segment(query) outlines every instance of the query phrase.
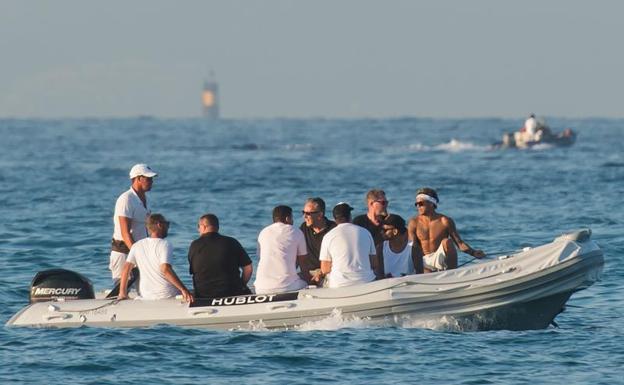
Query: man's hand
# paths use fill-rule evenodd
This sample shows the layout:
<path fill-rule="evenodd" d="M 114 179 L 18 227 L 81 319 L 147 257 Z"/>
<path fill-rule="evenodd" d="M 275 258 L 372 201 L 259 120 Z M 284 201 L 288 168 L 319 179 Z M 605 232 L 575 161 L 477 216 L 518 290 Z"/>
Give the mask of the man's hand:
<path fill-rule="evenodd" d="M 310 270 L 311 280 L 313 282 L 320 282 L 323 276 L 323 274 L 321 271 L 321 269 Z"/>
<path fill-rule="evenodd" d="M 185 288 L 181 291 L 181 293 L 185 302 L 192 303 L 194 302 L 194 298 L 192 294 Z"/>
<path fill-rule="evenodd" d="M 476 258 L 480 259 L 486 256 L 486 255 L 483 251 L 478 249 L 479 250 L 474 250 L 474 252 L 472 256 Z"/>

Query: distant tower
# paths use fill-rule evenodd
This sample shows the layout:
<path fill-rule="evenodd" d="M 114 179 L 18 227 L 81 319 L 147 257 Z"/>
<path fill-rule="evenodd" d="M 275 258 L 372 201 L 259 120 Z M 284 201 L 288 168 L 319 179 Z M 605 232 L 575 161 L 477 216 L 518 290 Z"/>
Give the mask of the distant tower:
<path fill-rule="evenodd" d="M 219 106 L 218 89 L 218 85 L 215 79 L 214 73 L 215 72 L 211 71 L 209 80 L 205 81 L 202 94 L 202 99 L 203 113 L 204 117 L 211 119 L 219 119 Z"/>

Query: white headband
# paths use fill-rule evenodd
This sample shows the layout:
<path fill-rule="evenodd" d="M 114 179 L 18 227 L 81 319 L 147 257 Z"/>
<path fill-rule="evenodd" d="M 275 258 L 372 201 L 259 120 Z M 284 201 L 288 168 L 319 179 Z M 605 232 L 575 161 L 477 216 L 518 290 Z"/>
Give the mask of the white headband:
<path fill-rule="evenodd" d="M 437 199 L 426 194 L 418 194 L 416 197 L 416 201 L 423 200 L 433 203 L 435 205 L 439 204 L 438 203 Z"/>

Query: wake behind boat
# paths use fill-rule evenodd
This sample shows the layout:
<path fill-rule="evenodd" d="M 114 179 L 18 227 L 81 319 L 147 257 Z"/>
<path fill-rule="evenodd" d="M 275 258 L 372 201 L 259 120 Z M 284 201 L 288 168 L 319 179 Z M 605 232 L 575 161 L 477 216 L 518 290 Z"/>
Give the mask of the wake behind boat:
<path fill-rule="evenodd" d="M 574 292 L 589 287 L 600 278 L 604 263 L 602 251 L 591 238 L 591 230 L 583 230 L 562 235 L 548 244 L 486 262 L 468 265 L 454 270 L 386 279 L 349 287 L 304 289 L 297 292 L 202 299 L 197 299 L 191 306 L 179 299 L 141 300 L 96 299 L 89 282 L 76 274 L 71 285 L 57 281 L 34 281 L 31 290 L 31 301 L 37 301 L 37 295 L 48 296 L 48 300 L 32 303 L 21 310 L 7 322 L 7 326 L 40 327 L 78 327 L 83 325 L 99 327 L 145 327 L 160 324 L 217 329 L 247 328 L 259 322 L 265 328 L 290 328 L 329 317 L 338 309 L 344 317 L 357 317 L 399 324 L 403 318 L 430 320 L 438 320 L 442 317 L 453 317 L 462 329 L 479 330 L 505 329 L 514 330 L 539 329 L 547 327 L 564 308 L 566 302 Z M 89 298 L 71 300 L 82 295 Z"/>

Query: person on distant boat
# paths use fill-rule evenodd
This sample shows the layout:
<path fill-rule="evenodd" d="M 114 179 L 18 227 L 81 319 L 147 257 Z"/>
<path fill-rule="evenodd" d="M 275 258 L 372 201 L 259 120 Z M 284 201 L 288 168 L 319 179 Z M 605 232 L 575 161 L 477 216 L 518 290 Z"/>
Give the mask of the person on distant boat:
<path fill-rule="evenodd" d="M 147 199 L 147 192 L 151 190 L 153 184 L 153 180 L 158 174 L 145 164 L 136 164 L 130 169 L 129 176 L 131 180 L 131 185 L 130 189 L 121 194 L 116 201 L 114 213 L 114 230 L 112 238 L 112 249 L 109 260 L 109 268 L 112 274 L 112 279 L 116 284 L 120 278 L 126 258 L 130 250 L 134 243 L 148 236 L 145 224 L 146 218 L 151 213 Z"/>
<path fill-rule="evenodd" d="M 451 217 L 435 212 L 439 201 L 436 191 L 430 188 L 424 187 L 417 192 L 415 205 L 418 211 L 418 215 L 411 218 L 409 225 L 410 238 L 417 246 L 414 251 L 425 255 L 417 255 L 416 258 L 422 258 L 425 272 L 431 272 L 457 268 L 457 252 L 455 245 L 462 251 L 476 258 L 485 258 L 485 253 L 481 250 L 474 249 L 461 239 Z"/>
<path fill-rule="evenodd" d="M 122 271 L 118 299 L 122 300 L 128 298 L 127 290 L 128 278 L 132 269 L 138 267 L 141 277 L 139 285 L 141 298 L 152 300 L 171 298 L 181 293 L 186 302 L 193 302 L 194 298 L 178 277 L 171 265 L 173 254 L 172 244 L 166 240 L 170 223 L 160 214 L 150 214 L 147 219 L 146 225 L 149 232 L 149 237 L 139 240 L 132 245 Z"/>
<path fill-rule="evenodd" d="M 379 189 L 372 189 L 366 194 L 367 212 L 368 213 L 357 216 L 353 219 L 353 224 L 366 228 L 372 235 L 375 245 L 377 245 L 383 242 L 383 223 L 382 225 L 383 219 L 388 214 L 387 211 L 389 202 L 386 198 L 386 195 L 384 191 Z"/>
<path fill-rule="evenodd" d="M 384 219 L 383 226 L 384 241 L 377 246 L 377 251 L 378 269 L 375 273 L 378 278 L 383 278 L 398 277 L 406 275 L 413 274 L 417 272 L 422 273 L 422 263 L 415 262 L 412 256 L 412 242 L 409 242 L 405 220 L 401 216 L 394 214 L 390 214 Z M 419 265 L 419 269 L 414 268 Z"/>
<path fill-rule="evenodd" d="M 297 261 L 301 267 L 307 256 L 307 249 L 304 235 L 300 229 L 293 226 L 292 207 L 280 205 L 275 207 L 272 214 L 274 223 L 264 228 L 258 236 L 258 244 L 257 255 L 259 259 L 258 267 L 254 285 L 256 294 L 278 293 L 298 290 L 307 287 L 307 283 L 300 278 L 296 271 Z"/>
<path fill-rule="evenodd" d="M 336 223 L 325 216 L 325 210 L 326 208 L 324 200 L 318 197 L 308 198 L 305 203 L 302 211 L 304 222 L 300 225 L 300 229 L 303 233 L 305 238 L 308 253 L 299 266 L 301 277 L 310 284 L 312 284 L 310 271 L 315 271 L 320 268 L 319 254 L 322 240 L 327 233 L 336 226 Z"/>
<path fill-rule="evenodd" d="M 369 282 L 375 280 L 374 272 L 376 257 L 376 252 L 373 238 L 368 230 L 362 227 L 351 223 L 351 212 L 353 208 L 346 203 L 340 202 L 333 209 L 333 215 L 337 226 L 326 234 L 322 241 L 320 253 L 321 271 L 313 277 L 313 281 L 319 281 L 324 278 L 328 281 L 323 285 L 332 288 L 347 286 Z"/>
<path fill-rule="evenodd" d="M 519 130 L 521 131 L 515 133 L 515 137 L 516 143 L 520 144 L 521 148 L 523 143 L 535 142 L 539 142 L 551 139 L 553 135 L 549 128 L 547 126 L 543 119 L 537 119 L 533 113 L 525 121 L 524 126 Z"/>
<path fill-rule="evenodd" d="M 247 285 L 253 271 L 252 261 L 237 239 L 219 234 L 219 218 L 213 214 L 205 214 L 198 220 L 198 229 L 200 237 L 192 242 L 188 250 L 189 271 L 193 278 L 194 296 L 198 298 L 206 298 L 225 297 L 251 293 Z"/>

